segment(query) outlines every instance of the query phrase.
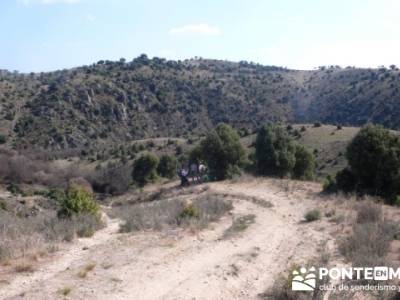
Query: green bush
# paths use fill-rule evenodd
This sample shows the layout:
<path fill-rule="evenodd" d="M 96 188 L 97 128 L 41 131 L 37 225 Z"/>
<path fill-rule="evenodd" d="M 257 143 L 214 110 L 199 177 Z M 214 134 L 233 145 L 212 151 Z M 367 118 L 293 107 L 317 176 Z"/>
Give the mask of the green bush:
<path fill-rule="evenodd" d="M 276 175 L 282 177 L 290 175 L 295 165 L 295 147 L 293 141 L 287 133 L 282 127 L 275 125 L 268 125 L 261 128 L 258 133 L 256 139 L 255 146 L 256 152 L 255 150 L 256 169 L 259 174 L 264 175 Z"/>
<path fill-rule="evenodd" d="M 0 210 L 2 210 L 6 211 L 7 209 L 7 204 L 4 200 L 0 200 Z"/>
<path fill-rule="evenodd" d="M 400 195 L 397 195 L 394 203 L 396 206 L 400 206 Z"/>
<path fill-rule="evenodd" d="M 323 192 L 328 193 L 333 193 L 337 192 L 337 185 L 335 179 L 331 177 L 333 176 L 328 175 L 325 180 L 323 184 Z"/>
<path fill-rule="evenodd" d="M 58 217 L 66 217 L 70 218 L 75 215 L 84 214 L 95 216 L 100 218 L 99 208 L 96 202 L 94 201 L 93 196 L 90 192 L 88 192 L 81 188 L 75 187 L 71 187 L 66 191 L 64 199 L 61 202 L 61 206 L 58 212 Z"/>
<path fill-rule="evenodd" d="M 355 176 L 348 167 L 340 171 L 336 173 L 336 188 L 346 193 L 348 193 L 354 191 L 356 187 L 356 180 Z"/>
<path fill-rule="evenodd" d="M 158 158 L 153 154 L 151 153 L 147 153 L 142 155 L 134 162 L 134 165 L 132 175 L 133 179 L 139 186 L 143 186 L 150 182 L 154 181 L 157 177 L 156 170 L 157 170 L 158 162 Z"/>
<path fill-rule="evenodd" d="M 5 136 L 1 134 L 0 135 L 0 144 L 5 144 L 7 140 L 6 136 Z"/>
<path fill-rule="evenodd" d="M 213 131 L 208 134 L 204 140 L 202 140 L 198 146 L 192 150 L 191 159 L 195 158 L 193 152 L 197 155 L 196 159 L 201 159 L 205 161 L 209 169 L 211 178 L 217 180 L 221 180 L 233 177 L 235 174 L 240 173 L 240 168 L 244 165 L 245 159 L 245 151 L 240 141 L 240 139 L 236 131 L 227 124 L 219 124 Z"/>
<path fill-rule="evenodd" d="M 315 168 L 315 160 L 313 154 L 304 147 L 305 146 L 300 145 L 296 145 L 295 148 L 295 164 L 293 170 L 293 176 L 295 179 L 306 180 L 311 180 L 314 178 Z"/>
<path fill-rule="evenodd" d="M 7 187 L 7 190 L 14 195 L 22 194 L 23 192 L 19 185 L 15 183 L 11 182 Z"/>
<path fill-rule="evenodd" d="M 163 177 L 168 178 L 172 178 L 174 177 L 176 173 L 177 163 L 177 159 L 173 156 L 165 154 L 161 156 L 157 169 L 158 174 Z"/>
<path fill-rule="evenodd" d="M 351 188 L 359 193 L 364 194 L 378 195 L 386 199 L 387 203 L 394 204 L 397 195 L 400 194 L 400 138 L 381 126 L 365 125 L 359 132 L 350 143 L 347 148 L 346 155 L 349 165 L 349 169 L 338 174 L 337 181 L 342 183 L 338 187 L 345 190 Z M 344 181 L 349 179 L 351 177 L 351 184 L 343 185 Z"/>

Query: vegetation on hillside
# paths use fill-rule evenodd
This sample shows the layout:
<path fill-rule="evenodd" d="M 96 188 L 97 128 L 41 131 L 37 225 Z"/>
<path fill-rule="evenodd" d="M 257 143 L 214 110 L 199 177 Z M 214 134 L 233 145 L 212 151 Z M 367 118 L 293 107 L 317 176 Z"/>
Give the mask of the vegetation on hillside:
<path fill-rule="evenodd" d="M 330 67 L 312 71 L 298 71 L 243 62 L 238 63 L 203 59 L 179 61 L 169 61 L 158 58 L 149 59 L 145 54 L 131 61 L 121 60 L 116 62 L 100 61 L 92 65 L 46 73 L 22 74 L 0 71 L 0 134 L 5 137 L 0 140 L 15 148 L 77 149 L 79 155 L 84 155 L 111 143 L 125 143 L 135 139 L 163 136 L 175 137 L 204 134 L 218 123 L 224 122 L 234 127 L 242 134 L 252 132 L 267 121 L 318 122 L 346 125 L 360 125 L 370 121 L 395 129 L 400 128 L 399 105 L 400 72 L 397 68 L 363 69 Z"/>
<path fill-rule="evenodd" d="M 226 124 L 221 123 L 211 132 L 192 150 L 191 157 L 192 160 L 204 160 L 209 170 L 210 179 L 221 180 L 228 178 L 232 178 L 236 174 L 240 174 L 240 170 L 243 166 L 245 162 L 245 151 L 240 141 L 239 136 L 236 131 Z"/>
<path fill-rule="evenodd" d="M 261 128 L 257 135 L 255 143 L 255 162 L 256 172 L 261 175 L 277 176 L 282 177 L 290 176 L 297 179 L 313 179 L 315 171 L 314 155 L 304 147 L 294 142 L 292 138 L 283 127 L 276 125 L 266 125 Z"/>
<path fill-rule="evenodd" d="M 159 161 L 157 157 L 154 154 L 150 153 L 146 153 L 137 159 L 134 163 L 132 174 L 133 179 L 139 186 L 143 186 L 146 184 L 155 180 L 157 176 L 156 172 Z"/>
<path fill-rule="evenodd" d="M 362 128 L 350 143 L 347 148 L 346 155 L 349 166 L 337 173 L 335 183 L 331 178 L 326 187 L 327 190 L 334 190 L 336 188 L 345 192 L 356 192 L 360 194 L 367 194 L 379 196 L 385 198 L 387 202 L 393 204 L 400 194 L 400 140 L 399 136 L 380 126 L 376 126 L 369 124 Z"/>

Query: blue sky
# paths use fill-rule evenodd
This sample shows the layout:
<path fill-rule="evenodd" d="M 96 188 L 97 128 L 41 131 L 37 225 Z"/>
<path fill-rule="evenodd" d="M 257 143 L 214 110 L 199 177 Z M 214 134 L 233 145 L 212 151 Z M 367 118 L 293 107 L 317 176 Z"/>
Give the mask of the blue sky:
<path fill-rule="evenodd" d="M 0 5 L 0 69 L 18 70 L 22 72 L 55 70 L 92 63 L 102 59 L 116 60 L 122 57 L 130 60 L 142 53 L 170 59 L 184 59 L 196 56 L 237 61 L 246 60 L 268 65 L 276 65 L 300 69 L 310 69 L 322 65 L 353 65 L 363 67 L 376 67 L 380 65 L 400 64 L 400 1 L 395 0 L 262 0 L 75 0 L 1 0 Z"/>

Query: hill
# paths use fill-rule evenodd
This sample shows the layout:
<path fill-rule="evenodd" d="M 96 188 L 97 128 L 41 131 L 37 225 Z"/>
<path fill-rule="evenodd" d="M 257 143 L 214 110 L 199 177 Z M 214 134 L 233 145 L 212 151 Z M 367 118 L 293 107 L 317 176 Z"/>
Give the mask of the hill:
<path fill-rule="evenodd" d="M 220 122 L 227 122 L 244 133 L 251 132 L 267 121 L 339 123 L 343 125 L 359 125 L 369 122 L 379 123 L 394 129 L 400 128 L 400 71 L 395 67 L 388 69 L 323 68 L 313 71 L 290 70 L 278 67 L 265 66 L 244 62 L 235 63 L 224 61 L 198 59 L 181 61 L 168 61 L 158 58 L 149 59 L 145 54 L 129 62 L 122 59 L 116 62 L 100 61 L 92 65 L 54 72 L 22 74 L 0 71 L 0 135 L 4 136 L 10 146 L 17 149 L 45 148 L 50 150 L 77 149 L 91 150 L 106 145 L 124 143 L 132 140 L 153 137 L 182 137 L 199 136 Z"/>

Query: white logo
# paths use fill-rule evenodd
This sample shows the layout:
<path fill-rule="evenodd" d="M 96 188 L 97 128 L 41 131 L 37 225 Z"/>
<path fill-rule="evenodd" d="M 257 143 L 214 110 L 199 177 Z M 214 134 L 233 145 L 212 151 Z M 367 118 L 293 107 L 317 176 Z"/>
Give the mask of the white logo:
<path fill-rule="evenodd" d="M 305 267 L 301 267 L 299 271 L 295 270 L 292 273 L 293 276 L 292 281 L 292 290 L 295 291 L 312 291 L 315 289 L 316 283 L 316 272 L 315 274 L 316 268 L 312 267 L 307 270 Z"/>

